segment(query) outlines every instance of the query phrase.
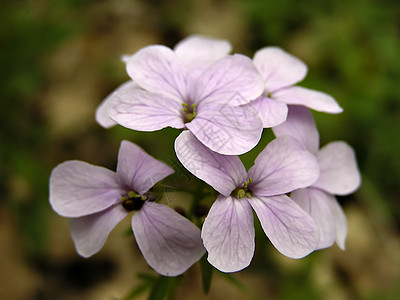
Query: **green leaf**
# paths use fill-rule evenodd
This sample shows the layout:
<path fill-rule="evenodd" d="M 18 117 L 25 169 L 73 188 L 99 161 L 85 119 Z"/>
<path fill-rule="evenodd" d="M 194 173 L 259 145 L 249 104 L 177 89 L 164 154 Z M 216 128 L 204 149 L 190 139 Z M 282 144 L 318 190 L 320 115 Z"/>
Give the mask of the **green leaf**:
<path fill-rule="evenodd" d="M 119 300 L 129 300 L 134 299 L 139 296 L 147 290 L 150 290 L 153 285 L 155 285 L 156 281 L 158 278 L 156 276 L 147 274 L 145 273 L 141 273 L 137 274 L 137 276 L 142 282 L 142 283 L 133 288 L 122 298 Z"/>
<path fill-rule="evenodd" d="M 157 276 L 148 274 L 146 273 L 139 273 L 138 272 L 137 277 L 140 279 L 144 281 L 150 282 L 152 283 L 156 281 L 157 280 Z"/>
<path fill-rule="evenodd" d="M 173 293 L 176 286 L 177 278 L 179 277 L 172 277 L 160 276 L 156 281 L 149 296 L 148 300 L 162 300 L 166 298 L 169 294 L 169 299 Z"/>
<path fill-rule="evenodd" d="M 121 299 L 122 300 L 130 300 L 134 299 L 139 296 L 143 293 L 148 289 L 150 289 L 151 285 L 150 282 L 145 282 L 141 284 L 132 289 L 126 296 Z"/>
<path fill-rule="evenodd" d="M 213 266 L 207 262 L 206 255 L 204 255 L 200 260 L 201 271 L 202 279 L 202 287 L 205 294 L 207 295 L 210 289 L 213 271 Z"/>

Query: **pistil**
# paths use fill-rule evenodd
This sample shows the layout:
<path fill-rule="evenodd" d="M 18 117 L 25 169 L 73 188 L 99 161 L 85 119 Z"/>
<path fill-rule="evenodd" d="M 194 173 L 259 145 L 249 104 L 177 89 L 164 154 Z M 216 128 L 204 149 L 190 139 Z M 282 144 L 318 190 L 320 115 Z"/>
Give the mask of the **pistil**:
<path fill-rule="evenodd" d="M 146 196 L 142 196 L 137 193 L 133 191 L 129 191 L 127 194 L 127 196 L 122 196 L 121 198 L 122 202 L 122 206 L 128 211 L 140 210 L 144 203 L 147 198 Z"/>
<path fill-rule="evenodd" d="M 245 181 L 242 186 L 243 187 L 239 187 L 234 190 L 231 195 L 238 198 L 239 199 L 241 199 L 246 196 L 249 199 L 251 199 L 252 192 L 249 187 L 249 184 L 253 183 L 253 179 L 250 177 L 248 181 Z"/>
<path fill-rule="evenodd" d="M 186 103 L 182 103 L 182 109 L 185 114 L 184 116 L 185 120 L 185 123 L 191 122 L 196 116 L 197 115 L 196 108 L 197 104 L 195 103 L 190 106 Z"/>

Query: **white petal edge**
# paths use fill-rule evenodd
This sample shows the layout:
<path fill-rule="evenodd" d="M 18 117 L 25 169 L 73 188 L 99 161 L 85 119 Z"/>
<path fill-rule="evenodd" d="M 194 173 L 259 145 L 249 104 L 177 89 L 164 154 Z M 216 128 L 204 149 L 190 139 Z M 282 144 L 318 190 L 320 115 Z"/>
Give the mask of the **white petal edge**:
<path fill-rule="evenodd" d="M 147 154 L 143 149 L 131 142 L 125 140 L 121 142 L 118 158 L 117 173 L 119 181 L 122 185 L 132 189 L 141 195 L 146 192 L 159 181 L 175 172 L 171 167 Z"/>
<path fill-rule="evenodd" d="M 214 105 L 209 104 L 199 107 L 197 116 L 190 122 L 185 125 L 202 143 L 215 152 L 226 155 L 239 155 L 248 152 L 257 145 L 261 137 L 263 128 L 262 121 L 258 116 L 256 111 L 253 111 L 251 107 L 222 105 Z"/>
<path fill-rule="evenodd" d="M 188 94 L 187 76 L 188 76 L 186 68 L 174 51 L 167 47 L 159 45 L 153 45 L 143 48 L 129 58 L 126 66 L 128 74 L 139 86 L 148 91 L 161 94 L 180 103 L 187 98 Z"/>
<path fill-rule="evenodd" d="M 335 223 L 332 215 L 330 203 L 330 198 L 331 196 L 320 190 L 312 188 L 303 188 L 295 191 L 291 193 L 290 198 L 292 199 L 310 215 L 318 226 L 319 230 L 320 237 L 319 242 L 317 249 L 327 248 L 333 245 L 336 239 L 336 234 Z"/>
<path fill-rule="evenodd" d="M 112 101 L 109 102 L 108 107 L 108 113 L 109 117 L 119 124 L 129 129 L 141 131 L 154 131 L 162 129 L 166 127 L 179 128 L 183 128 L 184 126 L 182 115 L 182 108 L 181 104 L 160 94 L 149 92 L 142 89 L 135 89 L 127 90 L 126 89 L 116 91 L 112 96 Z"/>
<path fill-rule="evenodd" d="M 274 246 L 279 252 L 288 257 L 298 259 L 307 255 L 316 249 L 319 239 L 319 233 L 318 228 L 311 217 L 298 205 L 291 199 L 285 195 L 270 197 L 265 197 L 254 195 L 249 201 L 261 223 L 263 230 Z"/>
<path fill-rule="evenodd" d="M 213 204 L 204 222 L 201 235 L 205 246 L 208 252 L 208 260 L 214 267 L 223 272 L 234 272 L 239 271 L 247 267 L 250 263 L 254 254 L 255 246 L 254 238 L 255 237 L 253 213 L 249 204 L 245 199 L 239 200 L 232 197 L 226 197 L 221 195 Z"/>
<path fill-rule="evenodd" d="M 146 202 L 141 209 L 132 216 L 132 228 L 139 248 L 148 264 L 157 272 L 165 276 L 176 276 L 182 274 L 193 264 L 198 261 L 205 252 L 200 235 L 200 230 L 191 222 L 167 206 L 153 202 Z"/>
<path fill-rule="evenodd" d="M 121 195 L 124 191 L 117 179 L 115 172 L 102 167 L 93 165 L 82 161 L 73 160 L 64 162 L 54 168 L 50 176 L 50 183 L 49 198 L 52 208 L 59 214 L 66 217 L 79 217 L 95 213 L 105 209 L 120 201 Z"/>
<path fill-rule="evenodd" d="M 124 218 L 129 214 L 121 205 L 117 205 L 100 212 L 87 216 L 76 218 L 70 218 L 69 221 L 71 236 L 74 242 L 77 253 L 84 257 L 89 257 L 99 252 L 104 245 L 112 229 Z"/>
<path fill-rule="evenodd" d="M 303 148 L 301 144 L 295 138 L 288 136 L 283 136 L 277 138 L 268 144 L 264 150 L 256 158 L 254 166 L 249 169 L 249 176 L 254 180 L 250 186 L 251 190 L 259 195 L 266 196 L 271 196 L 283 194 L 290 192 L 296 189 L 306 187 L 311 185 L 319 178 L 319 167 L 315 156 Z"/>
<path fill-rule="evenodd" d="M 314 119 L 311 113 L 308 108 L 301 106 L 293 105 L 289 105 L 289 109 L 288 114 L 286 121 L 282 124 L 272 129 L 276 137 L 288 135 L 294 137 L 302 143 L 306 149 L 315 155 L 317 155 L 319 148 L 319 133 L 316 126 Z"/>
<path fill-rule="evenodd" d="M 304 62 L 278 47 L 265 47 L 256 52 L 253 59 L 255 65 L 264 79 L 265 85 L 267 92 L 273 92 L 281 88 L 290 86 L 304 79 L 307 72 L 307 67 Z"/>
<path fill-rule="evenodd" d="M 106 128 L 110 128 L 117 124 L 109 115 L 109 109 L 113 100 L 115 96 L 114 93 L 118 91 L 125 90 L 130 91 L 128 90 L 140 88 L 139 87 L 136 83 L 131 80 L 122 84 L 103 100 L 103 101 L 97 108 L 95 114 L 95 118 L 98 124 L 99 123 L 102 127 Z"/>
<path fill-rule="evenodd" d="M 334 219 L 336 232 L 336 243 L 339 247 L 340 249 L 345 250 L 345 242 L 347 235 L 347 222 L 345 214 L 342 208 L 335 197 L 331 195 L 330 200 L 331 211 Z"/>
<path fill-rule="evenodd" d="M 175 141 L 175 151 L 178 158 L 182 165 L 194 175 L 207 183 L 220 193 L 226 196 L 230 195 L 230 193 L 247 179 L 247 173 L 239 157 L 235 156 L 226 156 L 212 151 L 201 143 L 190 131 L 184 131 L 179 135 Z"/>
<path fill-rule="evenodd" d="M 205 103 L 229 105 L 237 105 L 246 104 L 260 96 L 264 89 L 263 80 L 249 58 L 243 55 L 237 54 L 233 54 L 225 57 L 215 62 L 198 77 L 196 83 L 192 86 L 193 90 L 193 94 L 194 101 L 200 105 Z"/>
<path fill-rule="evenodd" d="M 228 40 L 216 39 L 198 35 L 192 35 L 180 41 L 175 47 L 174 50 L 177 55 L 186 65 L 190 69 L 190 73 L 195 72 L 199 74 L 211 64 L 229 54 L 232 49 L 231 45 Z"/>
<path fill-rule="evenodd" d="M 272 94 L 272 98 L 276 99 L 277 101 L 281 101 L 287 104 L 296 105 L 302 105 L 314 110 L 327 113 L 337 114 L 342 112 L 343 110 L 332 96 L 322 92 L 302 87 L 296 86 L 291 86 L 293 87 L 284 88 L 277 91 Z"/>
<path fill-rule="evenodd" d="M 361 183 L 361 176 L 357 166 L 355 153 L 351 146 L 342 141 L 336 141 L 328 144 L 321 148 L 317 156 L 320 169 L 320 176 L 313 186 L 321 189 L 332 194 L 341 195 L 347 195 L 357 190 Z"/>
<path fill-rule="evenodd" d="M 260 97 L 250 103 L 245 105 L 245 107 L 249 107 L 253 110 L 257 112 L 259 116 L 263 123 L 263 128 L 268 128 L 272 127 L 277 126 L 285 122 L 287 117 L 288 111 L 288 106 L 284 103 L 280 102 L 264 96 L 260 96 Z"/>

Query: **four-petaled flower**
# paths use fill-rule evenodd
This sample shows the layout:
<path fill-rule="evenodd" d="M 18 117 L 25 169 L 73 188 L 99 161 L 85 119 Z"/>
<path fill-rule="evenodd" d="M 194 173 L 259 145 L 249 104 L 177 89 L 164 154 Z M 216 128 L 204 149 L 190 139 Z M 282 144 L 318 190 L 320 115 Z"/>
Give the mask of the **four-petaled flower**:
<path fill-rule="evenodd" d="M 238 156 L 225 156 L 211 151 L 203 145 L 189 132 L 184 132 L 176 139 L 175 144 L 177 150 L 189 147 L 198 155 L 190 158 L 177 154 L 181 162 L 190 172 L 210 185 L 221 194 L 213 204 L 203 224 L 202 233 L 203 244 L 208 252 L 208 261 L 215 267 L 224 272 L 233 272 L 238 271 L 248 266 L 253 256 L 255 248 L 254 240 L 255 234 L 254 229 L 252 207 L 258 216 L 264 231 L 274 246 L 283 254 L 292 258 L 302 258 L 317 248 L 319 237 L 318 230 L 312 218 L 298 205 L 285 194 L 301 187 L 307 187 L 316 181 L 319 175 L 318 165 L 314 156 L 302 148 L 301 144 L 292 137 L 286 137 L 278 138 L 270 143 L 258 156 L 253 167 L 247 173 Z"/>
<path fill-rule="evenodd" d="M 320 240 L 318 245 L 318 249 L 329 247 L 336 241 L 337 245 L 344 250 L 347 231 L 347 224 L 345 215 L 337 200 L 334 195 L 347 195 L 354 192 L 359 186 L 361 182 L 361 177 L 358 169 L 354 151 L 348 144 L 342 141 L 337 141 L 329 143 L 319 150 L 319 135 L 313 118 L 310 112 L 307 108 L 299 106 L 290 106 L 288 117 L 285 123 L 284 123 L 272 129 L 277 137 L 286 136 L 292 136 L 298 139 L 302 144 L 306 150 L 315 155 L 318 161 L 320 170 L 320 175 L 317 181 L 309 187 L 296 190 L 291 194 L 291 198 L 295 201 L 306 211 L 311 215 L 318 226 L 320 231 Z"/>
<path fill-rule="evenodd" d="M 307 72 L 307 67 L 302 61 L 281 49 L 277 47 L 265 47 L 256 52 L 253 59 L 254 64 L 264 79 L 265 89 L 262 95 L 256 100 L 248 104 L 257 110 L 265 128 L 276 126 L 282 123 L 286 120 L 288 109 L 288 104 L 295 105 L 302 105 L 318 111 L 330 113 L 339 113 L 343 110 L 331 96 L 321 92 L 294 85 L 304 79 Z"/>
<path fill-rule="evenodd" d="M 216 40 L 194 36 L 179 43 L 174 50 L 160 45 L 154 45 L 143 48 L 126 60 L 128 73 L 132 80 L 117 90 L 102 103 L 98 111 L 97 120 L 106 127 L 111 126 L 114 122 L 131 129 L 141 131 L 153 131 L 168 127 L 190 130 L 196 137 L 200 141 L 210 149 L 219 153 L 228 155 L 245 153 L 253 148 L 259 141 L 262 131 L 262 122 L 255 111 L 240 105 L 248 103 L 261 95 L 264 85 L 260 75 L 250 59 L 240 54 L 228 55 L 230 48 L 230 43 L 222 40 Z"/>
<path fill-rule="evenodd" d="M 119 152 L 116 172 L 81 161 L 66 161 L 53 169 L 50 179 L 50 202 L 54 210 L 61 215 L 69 218 L 71 235 L 78 253 L 84 257 L 88 257 L 98 252 L 103 246 L 111 230 L 132 211 L 134 211 L 131 224 L 136 241 L 145 259 L 152 268 L 161 274 L 168 276 L 175 276 L 183 273 L 195 262 L 199 260 L 205 251 L 200 236 L 200 230 L 192 223 L 169 207 L 155 202 L 159 196 L 151 190 L 154 184 L 173 173 L 172 168 L 153 158 L 136 145 L 127 141 L 122 141 Z"/>
<path fill-rule="evenodd" d="M 201 231 L 191 222 L 167 206 L 157 203 L 161 196 L 152 186 L 174 172 L 170 167 L 150 156 L 132 142 L 121 141 L 116 172 L 81 161 L 67 161 L 54 168 L 50 178 L 50 202 L 54 210 L 61 215 L 69 218 L 71 235 L 78 253 L 86 258 L 100 251 L 113 228 L 133 210 L 131 226 L 138 245 L 149 265 L 162 275 L 175 276 L 183 273 L 208 250 L 208 262 L 223 272 L 237 272 L 250 264 L 255 250 L 254 210 L 265 233 L 278 251 L 291 258 L 302 258 L 314 250 L 331 246 L 335 241 L 343 250 L 347 231 L 346 218 L 334 195 L 346 195 L 356 191 L 361 181 L 354 152 L 345 142 L 333 142 L 319 150 L 319 135 L 309 108 L 328 113 L 339 113 L 343 110 L 332 97 L 324 93 L 293 85 L 301 81 L 307 73 L 307 66 L 300 60 L 277 47 L 266 47 L 258 50 L 252 60 L 241 54 L 230 55 L 231 46 L 228 41 L 192 35 L 177 44 L 173 50 L 161 45 L 148 46 L 129 56 L 123 57 L 130 80 L 119 87 L 100 104 L 96 111 L 96 121 L 105 128 L 118 124 L 134 130 L 154 131 L 167 127 L 184 129 L 175 141 L 175 150 L 178 158 L 186 169 L 213 187 L 220 195 L 212 205 Z M 238 156 L 252 149 L 259 141 L 263 127 L 272 127 L 276 137 L 259 155 L 247 173 Z"/>

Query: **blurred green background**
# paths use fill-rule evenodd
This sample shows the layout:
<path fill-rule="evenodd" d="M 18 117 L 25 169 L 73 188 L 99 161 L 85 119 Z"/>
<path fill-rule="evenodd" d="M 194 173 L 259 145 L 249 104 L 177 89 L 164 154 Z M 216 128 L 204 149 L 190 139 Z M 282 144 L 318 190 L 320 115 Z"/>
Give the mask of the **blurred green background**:
<path fill-rule="evenodd" d="M 172 147 L 177 131 L 168 129 L 154 133 L 139 133 L 116 127 L 106 131 L 94 121 L 94 109 L 116 87 L 128 79 L 120 55 L 133 53 L 148 44 L 162 44 L 172 47 L 182 38 L 194 33 L 231 40 L 235 51 L 252 56 L 257 49 L 271 45 L 279 46 L 303 60 L 309 67 L 309 74 L 301 85 L 332 94 L 344 109 L 344 113 L 337 115 L 314 113 L 320 132 L 322 145 L 335 140 L 345 140 L 355 148 L 363 178 L 362 186 L 355 194 L 339 199 L 347 215 L 349 228 L 346 251 L 342 253 L 337 246 L 314 253 L 302 260 L 290 260 L 277 253 L 261 231 L 256 236 L 256 254 L 250 267 L 228 278 L 215 272 L 209 296 L 203 296 L 198 264 L 184 275 L 175 293 L 178 299 L 400 299 L 400 150 L 400 2 L 396 0 L 308 1 L 282 0 L 218 0 L 137 1 L 21 0 L 1 2 L 0 19 L 0 93 L 1 97 L 0 124 L 0 299 L 120 299 L 145 279 L 136 277 L 138 272 L 155 275 L 146 265 L 132 238 L 124 236 L 130 220 L 117 227 L 101 252 L 92 258 L 85 260 L 77 255 L 69 236 L 67 220 L 54 213 L 48 202 L 48 179 L 52 168 L 64 160 L 79 159 L 114 169 L 120 139 L 129 139 L 139 144 L 154 156 L 170 164 L 175 160 Z M 271 136 L 267 131 L 260 146 L 245 157 L 250 162 Z M 146 299 L 146 292 L 138 298 Z"/>

